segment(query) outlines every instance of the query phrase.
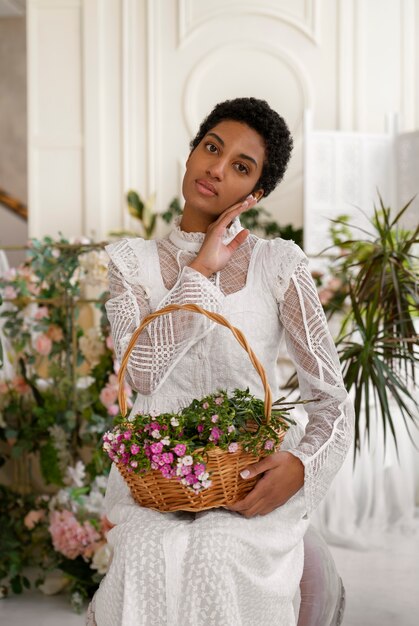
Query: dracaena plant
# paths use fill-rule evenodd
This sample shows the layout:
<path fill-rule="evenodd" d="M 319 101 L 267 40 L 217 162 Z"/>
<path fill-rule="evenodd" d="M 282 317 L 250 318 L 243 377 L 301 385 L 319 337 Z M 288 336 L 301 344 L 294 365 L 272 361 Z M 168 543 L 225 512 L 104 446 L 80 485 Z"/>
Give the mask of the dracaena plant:
<path fill-rule="evenodd" d="M 348 391 L 352 390 L 355 408 L 355 443 L 354 456 L 359 451 L 361 440 L 361 415 L 365 414 L 365 434 L 369 443 L 371 431 L 371 420 L 377 417 L 382 420 L 385 443 L 390 432 L 397 446 L 397 433 L 401 425 L 394 412 L 394 401 L 398 406 L 402 422 L 407 429 L 418 424 L 417 410 L 414 395 L 417 384 L 415 373 L 418 361 L 418 335 L 414 325 L 418 320 L 418 258 L 416 254 L 419 241 L 419 226 L 412 231 L 402 227 L 401 220 L 413 199 L 394 215 L 379 195 L 379 206 L 375 207 L 367 230 L 348 223 L 346 218 L 335 219 L 332 231 L 334 244 L 339 246 L 341 253 L 335 262 L 334 272 L 344 280 L 348 288 L 350 305 L 343 319 L 337 343 L 343 370 L 344 381 Z"/>

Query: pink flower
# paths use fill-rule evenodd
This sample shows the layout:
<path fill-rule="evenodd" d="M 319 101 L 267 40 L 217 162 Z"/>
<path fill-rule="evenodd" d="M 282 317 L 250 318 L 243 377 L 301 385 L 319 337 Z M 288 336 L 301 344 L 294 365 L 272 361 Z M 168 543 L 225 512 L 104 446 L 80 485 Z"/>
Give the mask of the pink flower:
<path fill-rule="evenodd" d="M 107 336 L 106 339 L 105 344 L 106 342 L 106 346 L 110 351 L 114 350 L 114 345 L 112 336 Z"/>
<path fill-rule="evenodd" d="M 53 324 L 48 328 L 47 332 L 47 336 L 54 342 L 59 342 L 63 340 L 63 332 L 61 328 L 57 325 Z"/>
<path fill-rule="evenodd" d="M 203 464 L 198 463 L 193 466 L 193 469 L 196 475 L 199 476 L 203 473 L 205 472 L 206 468 L 204 464 Z"/>
<path fill-rule="evenodd" d="M 30 388 L 23 377 L 19 375 L 13 378 L 12 383 L 12 384 L 14 388 L 18 393 L 23 395 L 24 394 L 29 392 Z"/>
<path fill-rule="evenodd" d="M 17 293 L 13 286 L 9 285 L 8 285 L 4 288 L 3 295 L 4 293 L 4 298 L 8 300 L 12 300 L 16 298 L 17 297 Z"/>
<path fill-rule="evenodd" d="M 217 442 L 220 437 L 222 433 L 222 431 L 217 427 L 215 427 L 211 429 L 211 433 L 209 439 L 210 440 L 216 442 Z"/>
<path fill-rule="evenodd" d="M 55 550 L 70 559 L 75 559 L 79 555 L 89 559 L 97 548 L 99 543 L 103 540 L 101 536 L 91 524 L 87 520 L 82 524 L 77 520 L 72 512 L 65 510 L 63 511 L 54 511 L 51 513 L 49 530 Z"/>
<path fill-rule="evenodd" d="M 45 511 L 43 510 L 32 510 L 25 516 L 24 521 L 24 525 L 30 530 L 32 530 L 35 526 L 37 524 L 45 517 Z"/>
<path fill-rule="evenodd" d="M 134 468 L 137 468 L 138 466 L 138 462 L 136 460 L 132 460 L 130 463 L 130 466 Z"/>
<path fill-rule="evenodd" d="M 274 441 L 270 439 L 269 439 L 265 442 L 264 449 L 269 450 L 273 449 L 274 445 Z"/>
<path fill-rule="evenodd" d="M 186 476 L 185 479 L 186 480 L 188 484 L 194 484 L 198 483 L 198 479 L 194 474 L 190 474 Z"/>
<path fill-rule="evenodd" d="M 140 450 L 140 446 L 136 444 L 132 444 L 130 448 L 131 454 L 135 455 L 136 453 L 137 455 Z"/>
<path fill-rule="evenodd" d="M 41 306 L 43 307 L 38 307 L 37 311 L 35 313 L 34 317 L 36 320 L 40 320 L 44 318 L 49 317 L 49 311 L 47 307 L 45 306 Z"/>
<path fill-rule="evenodd" d="M 219 397 L 215 399 L 215 404 L 220 405 L 223 403 L 223 398 L 221 397 Z"/>
<path fill-rule="evenodd" d="M 326 288 L 319 291 L 319 299 L 322 305 L 327 305 L 333 297 L 334 293 L 332 290 Z"/>
<path fill-rule="evenodd" d="M 182 456 L 185 454 L 186 450 L 186 445 L 182 444 L 177 444 L 173 449 L 177 456 Z"/>
<path fill-rule="evenodd" d="M 184 476 L 186 476 L 192 473 L 193 473 L 192 466 L 188 465 L 183 465 L 181 468 L 181 474 Z"/>
<path fill-rule="evenodd" d="M 118 392 L 116 388 L 108 385 L 107 385 L 100 391 L 100 400 L 105 407 L 109 407 L 115 404 L 118 396 Z"/>
<path fill-rule="evenodd" d="M 202 405 L 203 409 L 207 409 L 209 408 L 209 404 L 206 402 L 205 401 Z"/>
<path fill-rule="evenodd" d="M 44 334 L 39 334 L 34 343 L 34 348 L 39 354 L 43 356 L 47 356 L 51 352 L 52 346 L 52 341 L 48 336 Z"/>
<path fill-rule="evenodd" d="M 173 462 L 174 458 L 173 454 L 171 453 L 163 453 L 162 456 L 162 460 L 163 460 L 165 464 L 170 464 Z"/>
<path fill-rule="evenodd" d="M 132 436 L 132 435 L 130 431 L 127 431 L 123 433 L 123 436 L 125 440 L 130 440 Z"/>
<path fill-rule="evenodd" d="M 230 453 L 234 453 L 238 451 L 239 446 L 237 442 L 233 442 L 228 446 L 228 450 Z"/>
<path fill-rule="evenodd" d="M 107 411 L 110 416 L 116 416 L 119 412 L 119 408 L 117 404 L 113 404 L 107 408 Z"/>
<path fill-rule="evenodd" d="M 153 454 L 160 454 L 162 451 L 163 447 L 163 443 L 162 442 L 159 442 L 151 444 L 151 450 Z"/>
<path fill-rule="evenodd" d="M 212 415 L 211 420 L 214 424 L 215 423 L 218 421 L 219 417 L 216 413 L 215 415 Z"/>
<path fill-rule="evenodd" d="M 199 433 L 203 432 L 204 428 L 204 425 L 203 424 L 199 424 L 197 427 L 198 432 L 201 432 Z"/>

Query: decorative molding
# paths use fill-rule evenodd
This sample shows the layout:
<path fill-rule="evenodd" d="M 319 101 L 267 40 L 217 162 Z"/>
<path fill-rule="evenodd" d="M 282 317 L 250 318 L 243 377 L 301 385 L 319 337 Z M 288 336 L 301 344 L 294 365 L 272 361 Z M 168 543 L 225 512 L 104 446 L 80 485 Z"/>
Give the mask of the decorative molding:
<path fill-rule="evenodd" d="M 317 46 L 320 46 L 320 21 L 319 16 L 320 8 L 320 4 L 319 0 L 305 0 L 305 20 L 300 20 L 294 15 L 280 8 L 269 7 L 261 5 L 261 3 L 253 4 L 240 3 L 240 5 L 225 5 L 224 7 L 209 10 L 204 18 L 193 23 L 192 17 L 191 4 L 192 0 L 178 0 L 178 44 L 179 48 L 186 46 L 189 42 L 190 38 L 205 24 L 209 21 L 228 16 L 259 16 L 277 20 L 285 23 L 293 27 L 301 33 Z"/>
<path fill-rule="evenodd" d="M 250 44 L 242 41 L 228 44 L 219 47 L 198 60 L 186 79 L 184 89 L 182 107 L 185 124 L 190 136 L 193 136 L 194 130 L 200 120 L 194 119 L 193 103 L 196 101 L 195 94 L 198 88 L 199 78 L 205 70 L 211 66 L 218 57 L 225 55 L 226 51 L 253 50 L 267 54 L 274 57 L 290 69 L 292 73 L 296 78 L 298 84 L 301 89 L 302 99 L 302 110 L 312 107 L 313 101 L 313 90 L 309 78 L 295 56 L 279 48 L 266 44 Z M 302 119 L 297 127 L 292 129 L 293 134 L 301 133 Z"/>

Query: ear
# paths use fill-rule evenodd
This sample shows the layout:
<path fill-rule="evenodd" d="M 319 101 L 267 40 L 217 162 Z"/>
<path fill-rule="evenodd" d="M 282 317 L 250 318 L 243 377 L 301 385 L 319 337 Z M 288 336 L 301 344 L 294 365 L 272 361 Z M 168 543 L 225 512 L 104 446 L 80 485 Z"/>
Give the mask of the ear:
<path fill-rule="evenodd" d="M 258 189 L 257 191 L 253 191 L 252 194 L 256 199 L 258 203 L 261 198 L 262 198 L 264 194 L 264 190 L 262 189 Z"/>

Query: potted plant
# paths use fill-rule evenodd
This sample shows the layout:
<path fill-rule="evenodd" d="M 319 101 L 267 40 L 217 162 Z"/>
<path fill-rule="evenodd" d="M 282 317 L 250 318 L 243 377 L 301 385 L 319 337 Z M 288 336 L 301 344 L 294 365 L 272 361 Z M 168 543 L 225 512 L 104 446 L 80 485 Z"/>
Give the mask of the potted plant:
<path fill-rule="evenodd" d="M 397 403 L 406 428 L 418 424 L 417 408 L 413 394 L 417 386 L 415 371 L 418 361 L 418 334 L 415 326 L 418 316 L 419 295 L 418 290 L 418 258 L 415 253 L 419 240 L 419 226 L 412 232 L 402 227 L 401 220 L 412 200 L 394 215 L 379 195 L 379 207 L 374 207 L 373 216 L 369 219 L 370 231 L 348 223 L 346 216 L 333 221 L 335 225 L 332 229 L 333 244 L 340 248 L 340 254 L 334 265 L 334 273 L 341 281 L 347 291 L 350 305 L 342 319 L 337 344 L 342 365 L 344 382 L 347 389 L 353 392 L 355 411 L 355 437 L 354 458 L 360 449 L 361 435 L 360 429 L 361 415 L 365 415 L 365 434 L 369 443 L 373 410 L 382 421 L 385 444 L 389 431 L 393 437 L 397 449 L 397 426 L 393 417 L 392 402 Z M 359 234 L 359 238 L 352 234 L 351 227 Z M 371 409 L 372 399 L 375 406 Z"/>

